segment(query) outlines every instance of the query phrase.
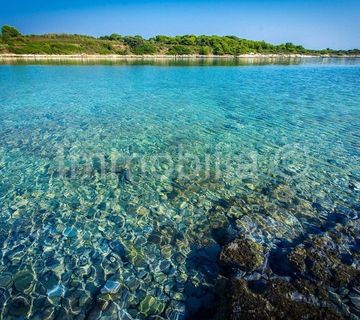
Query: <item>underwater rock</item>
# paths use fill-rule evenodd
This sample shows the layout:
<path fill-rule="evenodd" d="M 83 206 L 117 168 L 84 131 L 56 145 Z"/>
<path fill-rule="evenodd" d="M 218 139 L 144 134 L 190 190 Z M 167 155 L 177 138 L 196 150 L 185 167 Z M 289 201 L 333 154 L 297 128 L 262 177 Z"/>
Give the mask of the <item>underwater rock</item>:
<path fill-rule="evenodd" d="M 98 305 L 101 310 L 105 310 L 109 305 L 113 299 L 112 300 L 112 295 L 109 293 L 103 293 L 99 295 L 98 295 L 96 299 Z"/>
<path fill-rule="evenodd" d="M 140 206 L 136 211 L 138 215 L 143 216 L 145 216 L 149 214 L 150 210 L 142 206 Z"/>
<path fill-rule="evenodd" d="M 231 279 L 231 314 L 230 319 L 234 320 L 249 319 L 326 319 L 336 320 L 343 319 L 333 308 L 325 306 L 322 307 L 311 303 L 311 295 L 305 297 L 299 301 L 293 298 L 298 289 L 290 283 L 286 281 L 277 279 L 269 281 L 263 293 L 255 293 L 251 291 L 248 284 L 244 279 Z"/>
<path fill-rule="evenodd" d="M 295 266 L 295 268 L 302 273 L 305 272 L 306 268 L 305 260 L 304 258 L 306 255 L 306 251 L 303 247 L 299 246 L 300 247 L 296 247 L 288 256 L 289 261 Z"/>
<path fill-rule="evenodd" d="M 50 299 L 51 298 L 63 297 L 65 293 L 65 288 L 61 285 L 57 285 L 47 291 L 47 295 Z"/>
<path fill-rule="evenodd" d="M 69 227 L 68 225 L 64 230 L 63 233 L 64 236 L 68 238 L 76 238 L 77 236 L 78 231 L 77 230 L 74 226 Z"/>
<path fill-rule="evenodd" d="M 30 303 L 25 297 L 19 296 L 14 298 L 9 302 L 8 307 L 8 313 L 13 316 L 18 317 L 27 317 L 28 314 L 30 310 Z"/>
<path fill-rule="evenodd" d="M 293 268 L 282 268 L 284 274 L 280 277 L 276 273 L 279 268 L 273 269 L 272 265 L 264 270 L 265 274 L 252 273 L 242 279 L 234 278 L 230 279 L 231 310 L 229 318 L 234 319 L 277 319 L 285 317 L 289 319 L 343 319 L 348 318 L 355 319 L 359 316 L 360 298 L 360 293 L 358 289 L 360 285 L 360 256 L 357 252 L 360 229 L 359 221 L 348 221 L 345 225 L 338 224 L 332 229 L 321 234 L 313 235 L 291 248 L 291 246 L 281 255 L 276 263 L 283 266 L 288 265 Z M 221 259 L 234 264 L 238 259 L 236 250 L 229 250 L 237 247 L 234 242 L 224 248 Z M 238 262 L 237 265 L 240 270 L 243 265 Z M 351 255 L 351 259 L 348 258 L 348 251 Z"/>
<path fill-rule="evenodd" d="M 119 255 L 122 258 L 126 257 L 126 250 L 123 244 L 118 240 L 112 240 L 114 241 L 110 241 L 109 245 L 112 251 Z"/>
<path fill-rule="evenodd" d="M 167 260 L 162 260 L 159 264 L 159 270 L 164 273 L 166 273 L 167 270 L 171 267 L 171 263 Z"/>
<path fill-rule="evenodd" d="M 23 271 L 19 271 L 14 275 L 13 279 L 14 285 L 15 287 L 18 291 L 27 293 L 30 292 L 33 286 L 34 282 L 34 276 L 32 272 L 25 270 L 21 270 Z"/>
<path fill-rule="evenodd" d="M 137 290 L 135 289 L 138 289 L 141 283 L 140 282 L 136 277 L 132 276 L 129 276 L 131 277 L 125 279 L 124 277 L 124 281 L 125 285 L 129 288 L 129 290 L 133 292 Z"/>
<path fill-rule="evenodd" d="M 331 231 L 319 236 L 314 236 L 307 240 L 302 244 L 296 247 L 288 256 L 289 260 L 300 274 L 309 275 L 322 282 L 324 285 L 329 286 L 341 287 L 348 284 L 353 281 L 355 285 L 360 283 L 360 270 L 357 270 L 352 264 L 350 265 L 346 264 L 342 258 L 342 254 L 341 253 L 345 245 L 344 241 L 339 238 L 340 233 L 335 231 Z M 353 239 L 354 245 L 356 242 L 356 238 Z M 347 241 L 352 238 L 346 237 Z"/>
<path fill-rule="evenodd" d="M 12 284 L 12 278 L 10 273 L 2 273 L 4 274 L 0 274 L 0 287 L 5 288 L 10 287 Z"/>
<path fill-rule="evenodd" d="M 9 250 L 6 254 L 7 258 L 11 261 L 13 265 L 17 265 L 21 263 L 21 261 L 25 255 L 26 254 L 26 250 L 24 246 L 24 245 L 20 244 L 22 245 L 17 246 L 11 250 Z"/>
<path fill-rule="evenodd" d="M 118 318 L 122 320 L 134 320 L 134 319 L 129 313 L 124 310 L 119 310 L 118 313 Z"/>
<path fill-rule="evenodd" d="M 161 246 L 161 252 L 162 256 L 166 259 L 169 259 L 171 257 L 172 253 L 172 249 L 171 245 L 163 245 L 165 246 Z"/>
<path fill-rule="evenodd" d="M 237 239 L 225 247 L 222 251 L 220 255 L 220 261 L 224 264 L 233 266 L 237 266 L 247 271 L 251 271 L 257 269 L 263 264 L 264 260 L 264 251 L 263 247 L 259 244 L 249 239 Z"/>
<path fill-rule="evenodd" d="M 154 297 L 147 295 L 144 300 L 141 301 L 140 306 L 140 312 L 144 314 L 147 317 L 153 315 L 159 315 L 164 311 L 165 307 L 165 303 Z"/>
<path fill-rule="evenodd" d="M 169 306 L 167 307 L 165 312 L 166 316 L 166 319 L 173 320 L 184 320 L 188 318 L 189 318 L 186 314 L 186 308 L 185 304 L 177 301 L 171 301 Z"/>
<path fill-rule="evenodd" d="M 135 246 L 140 248 L 146 245 L 147 241 L 147 239 L 143 236 L 139 236 L 134 242 L 134 244 Z"/>
<path fill-rule="evenodd" d="M 329 300 L 333 302 L 337 305 L 341 305 L 341 299 L 340 295 L 334 292 L 330 291 L 329 292 Z"/>
<path fill-rule="evenodd" d="M 58 259 L 54 258 L 52 258 L 46 261 L 46 266 L 50 269 L 54 271 L 61 269 L 61 263 Z"/>
<path fill-rule="evenodd" d="M 121 285 L 118 281 L 113 278 L 110 278 L 105 284 L 103 288 L 101 289 L 101 293 L 109 293 L 113 294 L 118 292 L 121 286 Z"/>
<path fill-rule="evenodd" d="M 41 277 L 40 281 L 43 285 L 46 290 L 49 290 L 57 285 L 59 281 L 59 277 L 52 271 L 48 271 Z"/>
<path fill-rule="evenodd" d="M 352 303 L 356 308 L 360 310 L 360 295 L 351 294 L 350 296 L 349 294 L 349 297 Z"/>
<path fill-rule="evenodd" d="M 160 244 L 161 240 L 161 238 L 160 234 L 159 234 L 154 231 L 154 232 L 151 233 L 148 237 L 147 241 L 151 243 L 158 244 Z"/>

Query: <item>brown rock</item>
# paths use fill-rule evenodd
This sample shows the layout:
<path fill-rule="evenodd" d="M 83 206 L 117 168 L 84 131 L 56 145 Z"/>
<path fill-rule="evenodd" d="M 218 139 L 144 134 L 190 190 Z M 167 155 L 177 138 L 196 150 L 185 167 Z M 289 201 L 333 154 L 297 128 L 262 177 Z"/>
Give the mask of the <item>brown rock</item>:
<path fill-rule="evenodd" d="M 264 251 L 263 247 L 259 244 L 249 239 L 237 239 L 225 247 L 221 253 L 220 257 L 220 261 L 225 264 L 237 266 L 247 271 L 251 271 L 257 269 L 263 264 L 264 260 Z"/>
<path fill-rule="evenodd" d="M 323 319 L 336 320 L 344 319 L 330 307 L 322 307 L 311 304 L 309 296 L 303 296 L 303 301 L 294 300 L 293 295 L 299 294 L 295 286 L 287 281 L 277 279 L 269 281 L 266 289 L 262 294 L 254 293 L 250 290 L 246 281 L 241 279 L 232 279 L 231 286 L 231 303 L 232 307 L 230 319 L 234 320 L 251 319 L 292 319 L 296 320 L 307 319 Z M 306 282 L 301 284 L 306 287 Z"/>

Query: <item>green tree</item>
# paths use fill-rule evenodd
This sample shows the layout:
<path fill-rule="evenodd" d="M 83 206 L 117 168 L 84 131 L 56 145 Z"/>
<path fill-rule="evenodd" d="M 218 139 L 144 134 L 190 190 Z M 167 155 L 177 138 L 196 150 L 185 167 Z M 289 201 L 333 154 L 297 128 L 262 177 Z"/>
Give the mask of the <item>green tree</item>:
<path fill-rule="evenodd" d="M 175 39 L 175 38 L 163 35 L 159 35 L 153 38 L 148 39 L 151 40 L 152 40 L 159 43 L 168 44 L 175 44 L 178 42 Z"/>
<path fill-rule="evenodd" d="M 122 41 L 130 47 L 132 51 L 135 47 L 137 47 L 141 46 L 145 44 L 146 40 L 144 40 L 141 36 L 137 35 L 135 36 L 126 36 L 122 37 Z"/>
<path fill-rule="evenodd" d="M 212 46 L 213 48 L 213 53 L 216 55 L 223 55 L 225 54 L 222 46 L 220 42 L 215 42 L 215 44 L 214 42 Z"/>
<path fill-rule="evenodd" d="M 191 54 L 192 52 L 190 48 L 186 46 L 182 45 L 174 45 L 169 49 L 168 54 L 173 55 L 184 55 Z"/>
<path fill-rule="evenodd" d="M 109 36 L 109 40 L 116 41 L 118 41 L 122 39 L 122 36 L 118 34 L 114 33 Z"/>
<path fill-rule="evenodd" d="M 6 25 L 4 25 L 1 30 L 2 32 L 2 38 L 5 42 L 12 38 L 16 37 L 21 36 L 21 34 L 16 28 Z"/>
<path fill-rule="evenodd" d="M 179 41 L 179 44 L 182 45 L 195 45 L 197 40 L 196 36 L 192 35 L 186 35 L 178 37 Z"/>
<path fill-rule="evenodd" d="M 202 46 L 201 48 L 200 46 L 199 54 L 204 55 L 210 55 L 212 52 L 211 47 L 207 46 Z"/>
<path fill-rule="evenodd" d="M 137 55 L 149 54 L 153 54 L 157 51 L 155 46 L 151 43 L 144 42 L 132 47 L 131 48 L 131 52 Z"/>

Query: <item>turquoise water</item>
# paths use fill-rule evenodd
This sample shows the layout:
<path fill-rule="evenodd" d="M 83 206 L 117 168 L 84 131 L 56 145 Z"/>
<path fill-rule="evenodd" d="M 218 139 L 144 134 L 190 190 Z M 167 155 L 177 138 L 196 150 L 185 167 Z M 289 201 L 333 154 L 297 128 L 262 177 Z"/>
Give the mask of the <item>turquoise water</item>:
<path fill-rule="evenodd" d="M 226 239 L 220 235 L 224 229 L 230 237 L 246 235 L 270 250 L 310 234 L 321 233 L 335 214 L 354 220 L 359 216 L 360 170 L 360 64 L 355 60 L 349 62 L 248 66 L 164 66 L 160 65 L 114 66 L 0 66 L 0 281 L 2 317 L 11 319 L 23 316 L 33 319 L 59 318 L 147 319 L 154 314 L 169 319 L 184 319 L 192 317 L 214 299 L 214 284 L 219 275 L 218 255 Z"/>

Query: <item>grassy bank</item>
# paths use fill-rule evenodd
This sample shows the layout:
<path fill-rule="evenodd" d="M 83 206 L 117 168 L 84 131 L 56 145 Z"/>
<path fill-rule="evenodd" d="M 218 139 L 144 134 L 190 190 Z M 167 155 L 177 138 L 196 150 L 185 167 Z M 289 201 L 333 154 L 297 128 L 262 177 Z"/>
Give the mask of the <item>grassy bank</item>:
<path fill-rule="evenodd" d="M 333 50 L 329 49 L 319 50 L 312 50 L 306 49 L 302 46 L 289 43 L 279 45 L 275 45 L 262 41 L 257 41 L 242 39 L 235 36 L 202 36 L 188 35 L 171 37 L 160 35 L 149 39 L 145 39 L 140 36 L 123 36 L 114 34 L 97 38 L 89 36 L 80 35 L 58 34 L 32 35 L 23 35 L 13 27 L 3 26 L 0 44 L 0 54 L 19 54 L 76 55 L 80 54 L 97 55 L 199 55 L 204 56 L 245 55 L 249 54 L 282 55 L 360 55 L 360 50 L 356 49 L 352 50 Z"/>

